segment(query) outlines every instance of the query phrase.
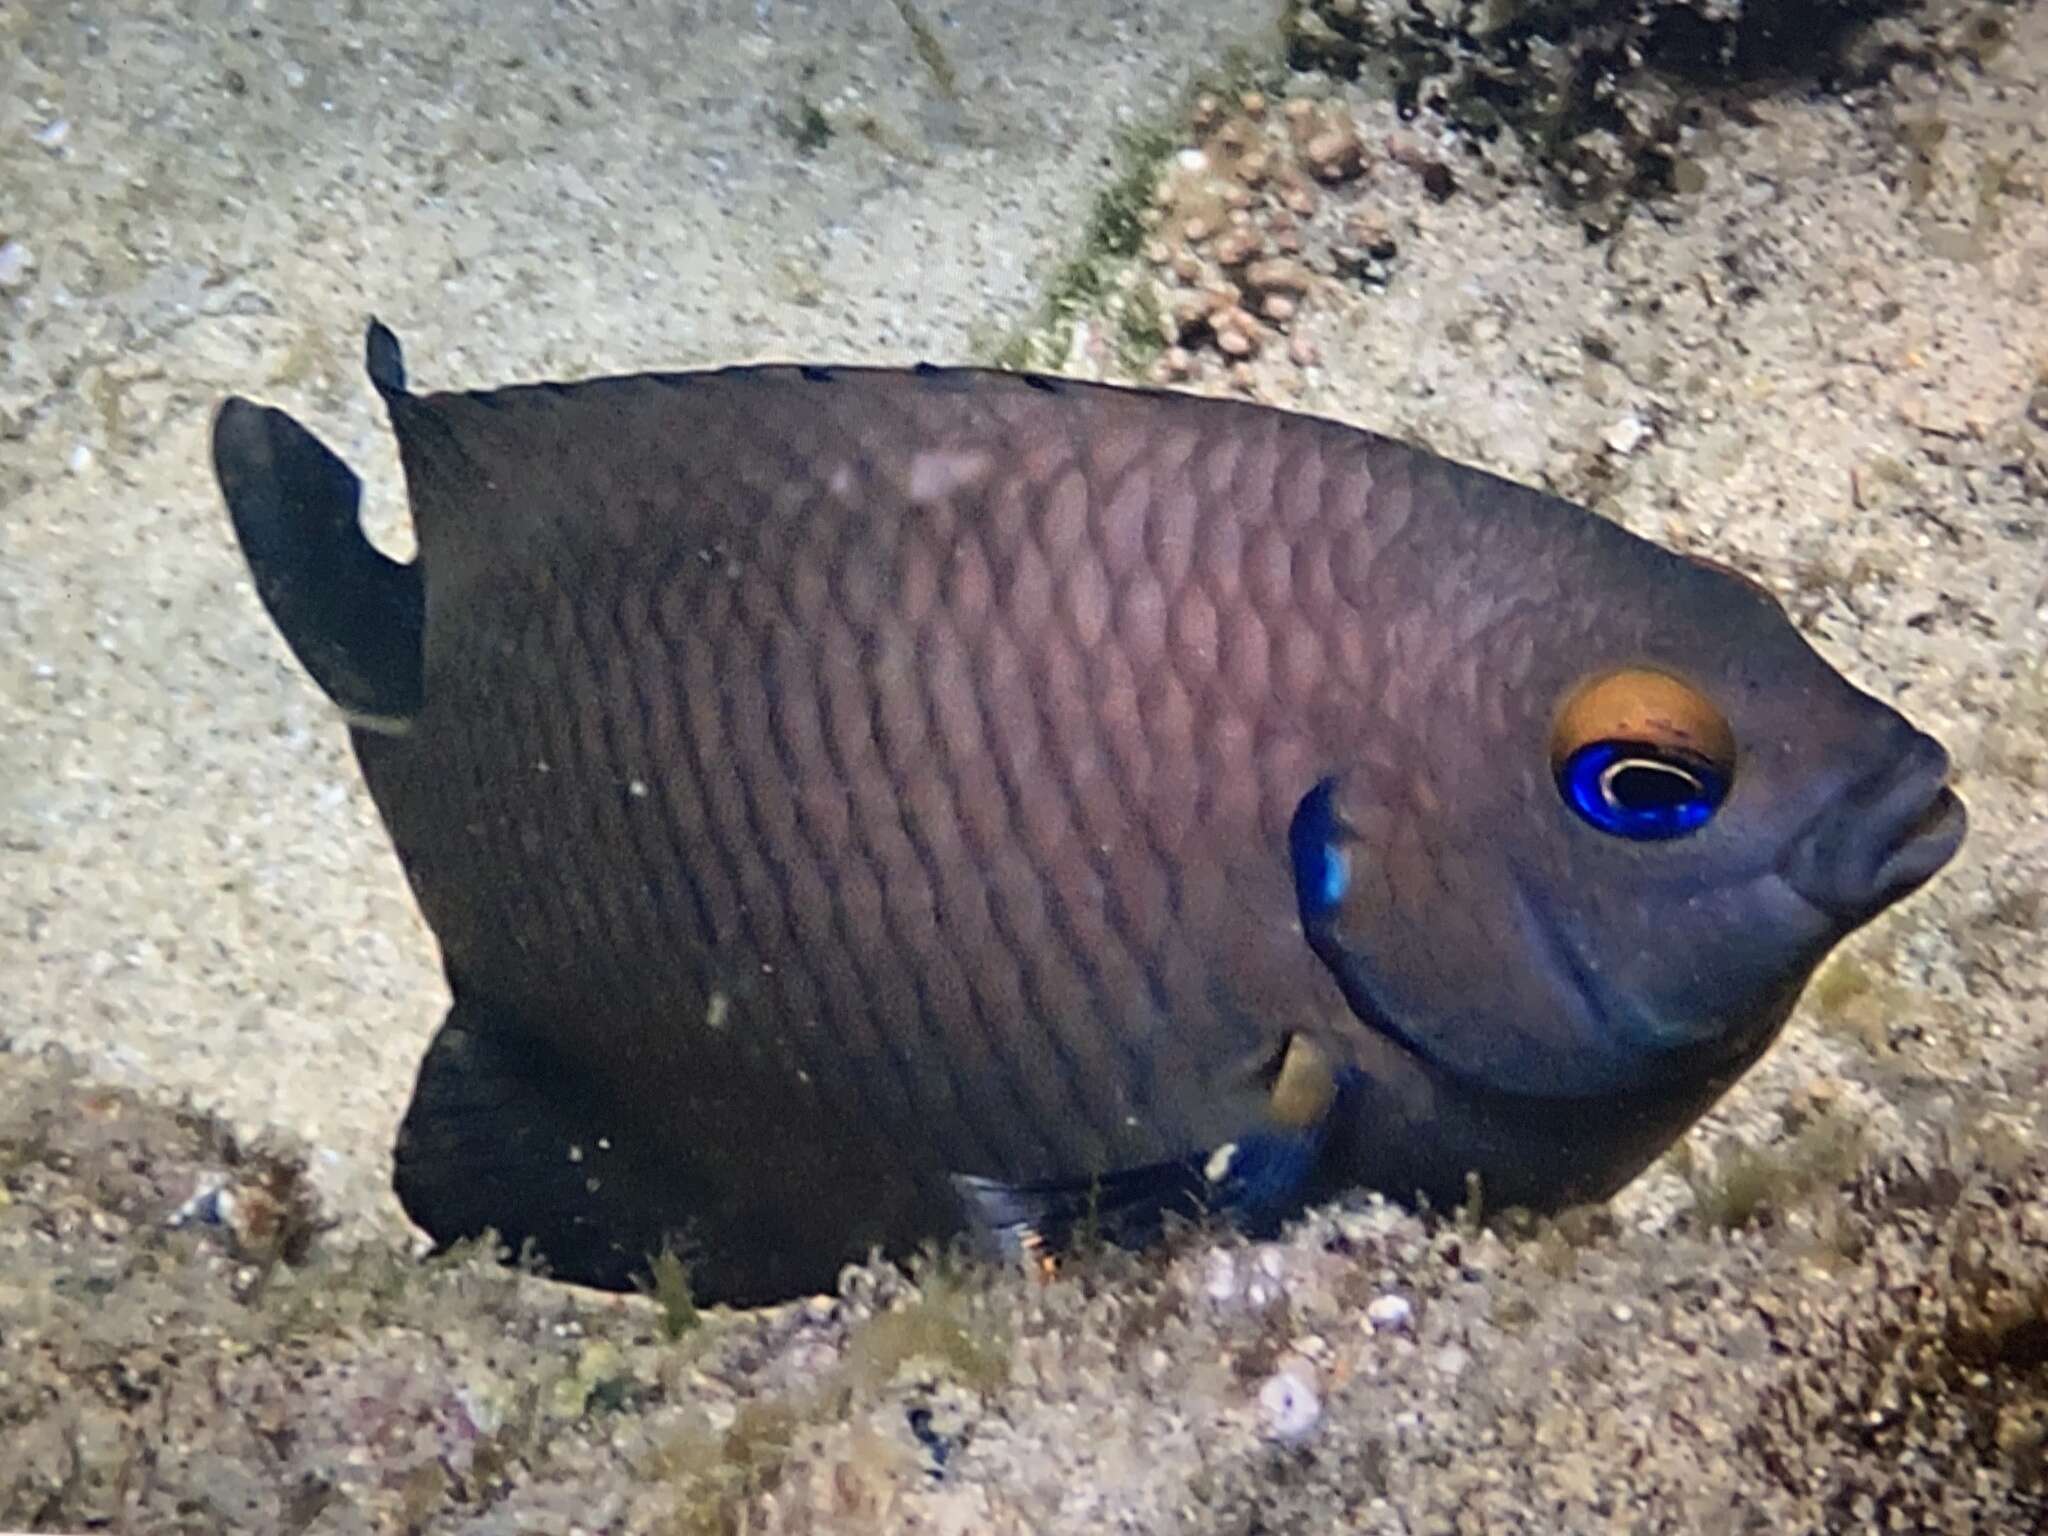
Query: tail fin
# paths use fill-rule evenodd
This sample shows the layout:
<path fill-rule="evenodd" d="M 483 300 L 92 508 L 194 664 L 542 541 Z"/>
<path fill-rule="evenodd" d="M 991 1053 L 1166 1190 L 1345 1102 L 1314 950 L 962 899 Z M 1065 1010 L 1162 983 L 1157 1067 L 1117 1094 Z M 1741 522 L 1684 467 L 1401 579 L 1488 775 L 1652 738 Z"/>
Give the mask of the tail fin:
<path fill-rule="evenodd" d="M 361 486 L 352 470 L 284 412 L 230 397 L 216 414 L 212 440 L 215 471 L 261 600 L 299 661 L 357 726 L 397 733 L 407 727 L 422 705 L 424 592 L 419 567 L 390 560 L 367 540 L 358 521 Z M 404 390 L 396 338 L 374 325 L 369 342 L 372 379 L 383 394 Z"/>

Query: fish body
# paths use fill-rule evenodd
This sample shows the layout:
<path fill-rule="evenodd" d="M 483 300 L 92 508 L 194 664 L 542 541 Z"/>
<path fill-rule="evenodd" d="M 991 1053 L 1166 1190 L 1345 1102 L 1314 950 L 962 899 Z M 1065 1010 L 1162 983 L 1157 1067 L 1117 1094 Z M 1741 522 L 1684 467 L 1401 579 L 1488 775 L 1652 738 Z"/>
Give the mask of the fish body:
<path fill-rule="evenodd" d="M 623 1287 L 662 1245 L 680 1245 L 706 1299 L 761 1301 L 827 1285 L 843 1262 L 967 1231 L 1029 1248 L 1101 1216 L 1142 1236 L 1169 1209 L 1218 1209 L 1256 1225 L 1347 1186 L 1456 1201 L 1476 1174 L 1490 1204 L 1600 1199 L 1632 1178 L 1758 1058 L 1830 946 L 1941 867 L 1963 832 L 1941 748 L 1823 662 L 1761 588 L 1542 493 L 1339 423 L 1243 403 L 972 370 L 754 367 L 421 396 L 408 389 L 395 339 L 373 326 L 369 367 L 396 430 L 417 532 L 416 563 L 386 562 L 356 531 L 354 477 L 289 417 L 235 399 L 217 417 L 214 462 L 263 598 L 309 671 L 350 714 L 357 759 L 442 954 L 455 1003 L 424 1064 L 396 1153 L 399 1196 L 431 1235 L 529 1241 L 563 1278 Z"/>

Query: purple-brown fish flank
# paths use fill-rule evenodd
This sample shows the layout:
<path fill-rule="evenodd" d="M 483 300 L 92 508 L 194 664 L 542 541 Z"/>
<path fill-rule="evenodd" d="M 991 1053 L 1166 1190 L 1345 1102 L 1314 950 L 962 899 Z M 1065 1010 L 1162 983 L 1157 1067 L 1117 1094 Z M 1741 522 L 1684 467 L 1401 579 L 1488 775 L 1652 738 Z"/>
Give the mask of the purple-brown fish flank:
<path fill-rule="evenodd" d="M 346 541 L 343 470 L 289 419 L 232 401 L 217 425 L 216 463 L 266 601 L 315 676 L 360 717 L 358 756 L 447 963 L 456 1005 L 423 1070 L 397 1160 L 407 1208 L 443 1239 L 494 1224 L 577 1278 L 620 1285 L 667 1234 L 694 1242 L 705 1293 L 745 1300 L 824 1282 L 841 1260 L 970 1227 L 1036 1244 L 1096 1202 L 1137 1232 L 1166 1210 L 1208 1205 L 1256 1224 L 1354 1182 L 1442 1198 L 1476 1168 L 1504 1198 L 1550 1203 L 1609 1191 L 1681 1131 L 1768 1042 L 1821 953 L 1952 847 L 1961 819 L 1924 763 L 1857 801 L 1851 755 L 1899 752 L 1912 733 L 1830 671 L 1754 591 L 1547 497 L 1334 423 L 1233 403 L 986 374 L 780 367 L 414 396 L 387 333 L 372 333 L 372 375 L 392 410 L 419 528 L 419 564 L 399 568 Z M 1628 698 L 1686 716 L 1692 689 L 1744 742 L 1728 802 L 1689 841 L 1632 843 L 1600 818 L 1635 814 L 1660 838 L 1656 797 L 1709 786 L 1604 728 L 1636 729 Z M 414 675 L 350 633 L 361 602 L 316 573 L 335 566 L 423 635 Z M 1556 753 L 1566 698 L 1602 668 L 1667 668 L 1677 680 L 1593 697 Z M 1916 795 L 1949 819 L 1924 834 L 1863 824 Z M 1566 803 L 1620 785 L 1653 798 L 1630 808 Z"/>
<path fill-rule="evenodd" d="M 1154 1110 L 1143 1094 L 1160 1030 L 1210 1006 L 1200 993 L 1212 977 L 1177 921 L 1177 884 L 1191 884 L 1207 932 L 1248 872 L 1217 867 L 1215 845 L 1257 857 L 1277 893 L 1286 871 L 1274 855 L 1306 765 L 1297 720 L 1322 686 L 1323 646 L 1306 615 L 1338 606 L 1327 555 L 1305 562 L 1270 615 L 1243 607 L 1241 621 L 1282 633 L 1282 690 L 1235 686 L 1216 667 L 1215 610 L 1249 587 L 1239 566 L 1201 563 L 1202 517 L 1227 518 L 1246 478 L 1276 472 L 1273 446 L 1124 430 L 1075 444 L 1057 429 L 1060 402 L 1012 385 L 1025 425 L 981 405 L 995 392 L 943 393 L 904 379 L 900 409 L 938 419 L 897 428 L 905 439 L 940 442 L 891 474 L 869 462 L 858 480 L 897 487 L 893 523 L 831 494 L 837 465 L 859 456 L 832 410 L 848 393 L 785 373 L 758 378 L 757 389 L 807 394 L 820 487 L 805 504 L 748 459 L 735 462 L 731 486 L 699 485 L 713 504 L 767 503 L 757 526 L 734 519 L 707 531 L 714 558 L 674 558 L 651 574 L 613 565 L 582 537 L 551 558 L 576 561 L 580 590 L 605 593 L 605 612 L 548 618 L 559 665 L 548 681 L 582 722 L 557 786 L 597 773 L 646 785 L 645 803 L 598 794 L 586 835 L 593 847 L 635 847 L 647 816 L 671 816 L 667 858 L 691 870 L 705 906 L 746 913 L 738 931 L 714 930 L 775 968 L 727 1028 L 788 1030 L 847 989 L 820 987 L 802 957 L 835 946 L 893 954 L 891 970 L 924 978 L 921 1014 L 973 1023 L 941 1039 L 902 1014 L 870 1026 L 917 1124 L 956 1127 L 940 1150 L 961 1168 L 1047 1177 L 1075 1158 L 1071 1140 L 1047 1157 L 1045 1127 L 1064 1126 L 1083 1159 L 1110 1159 L 1126 1117 Z M 964 519 L 958 503 L 981 479 L 963 471 L 1002 459 L 1034 463 L 1055 490 L 1010 527 Z M 672 676 L 694 705 L 690 742 L 654 748 L 642 738 L 656 714 L 629 679 Z M 642 956 L 660 953 L 654 914 L 601 880 L 598 919 Z M 1204 774 L 1196 709 L 1266 772 L 1256 820 L 1236 760 Z M 791 1055 L 823 1095 L 865 1051 L 835 1032 Z M 854 866 L 852 932 L 820 943 L 819 886 Z M 459 593 L 429 596 L 477 613 L 515 612 L 519 597 L 487 572 Z M 643 608 L 695 618 L 663 630 L 660 660 L 620 658 L 642 632 L 622 615 Z M 436 688 L 430 663 L 424 732 L 439 732 L 434 700 L 451 697 L 468 718 L 470 679 L 490 675 L 490 655 L 463 653 L 461 687 Z M 676 855 L 698 845 L 669 801 L 695 799 L 702 783 L 714 865 Z M 451 965 L 496 974 L 509 958 L 455 944 Z M 1188 854 L 1198 826 L 1222 814 L 1243 830 Z M 834 821 L 803 809 L 820 800 L 846 807 L 847 829 L 829 836 Z M 1328 983 L 1296 963 L 1291 990 L 1313 997 Z M 1006 921 L 994 897 L 1007 885 L 1026 926 Z M 591 630 L 601 622 L 615 639 L 608 673 Z M 1316 481 L 1314 451 L 1295 453 L 1298 480 Z M 1263 903 L 1283 928 L 1291 915 L 1283 898 Z M 419 409 L 479 410 L 428 396 Z M 790 911 L 809 911 L 814 931 L 800 934 Z"/>

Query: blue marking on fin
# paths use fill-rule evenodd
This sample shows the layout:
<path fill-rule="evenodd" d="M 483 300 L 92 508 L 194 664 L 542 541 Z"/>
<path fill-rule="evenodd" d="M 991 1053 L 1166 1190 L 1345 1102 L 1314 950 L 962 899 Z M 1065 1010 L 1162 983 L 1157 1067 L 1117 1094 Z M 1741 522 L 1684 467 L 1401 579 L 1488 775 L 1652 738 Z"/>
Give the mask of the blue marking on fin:
<path fill-rule="evenodd" d="M 1253 1231 L 1262 1231 L 1288 1209 L 1310 1179 L 1322 1149 L 1327 1126 L 1327 1122 L 1299 1131 L 1278 1132 L 1264 1131 L 1216 1149 L 1203 1162 L 1202 1174 L 1207 1190 L 1206 1207 Z"/>
<path fill-rule="evenodd" d="M 1316 784 L 1301 801 L 1289 825 L 1289 848 L 1297 896 L 1305 925 L 1326 915 L 1340 904 L 1349 888 L 1351 873 L 1349 854 L 1339 841 L 1334 806 L 1335 781 L 1327 777 Z"/>
<path fill-rule="evenodd" d="M 1159 1238 L 1169 1217 L 1220 1217 L 1253 1236 L 1269 1236 L 1295 1211 L 1314 1176 L 1334 1113 L 1302 1128 L 1262 1127 L 1213 1149 L 1105 1174 L 1092 1179 L 1011 1184 L 978 1176 L 954 1175 L 952 1182 L 978 1238 L 1008 1260 L 1067 1249 L 1078 1236 L 1089 1234 L 1121 1247 L 1141 1247 Z M 1349 1072 L 1340 1084 L 1340 1094 L 1356 1080 Z"/>

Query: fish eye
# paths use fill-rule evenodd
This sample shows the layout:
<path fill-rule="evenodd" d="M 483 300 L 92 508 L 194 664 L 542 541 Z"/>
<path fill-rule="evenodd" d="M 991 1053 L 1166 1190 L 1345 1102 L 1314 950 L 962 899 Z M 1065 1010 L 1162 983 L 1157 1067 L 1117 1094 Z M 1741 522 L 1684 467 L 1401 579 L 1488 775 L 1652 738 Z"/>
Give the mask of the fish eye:
<path fill-rule="evenodd" d="M 1708 765 L 1635 742 L 1604 741 L 1588 744 L 1566 761 L 1559 774 L 1561 790 L 1574 811 L 1597 829 L 1637 841 L 1660 840 L 1684 835 L 1706 824 L 1726 794 L 1726 780 Z"/>
<path fill-rule="evenodd" d="M 1598 830 L 1634 841 L 1657 841 L 1683 836 L 1708 823 L 1726 797 L 1733 779 L 1735 740 L 1725 717 L 1696 689 L 1668 674 L 1647 669 L 1629 669 L 1598 679 L 1575 692 L 1559 715 L 1552 737 L 1552 765 L 1561 796 L 1579 817 Z"/>

